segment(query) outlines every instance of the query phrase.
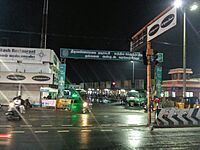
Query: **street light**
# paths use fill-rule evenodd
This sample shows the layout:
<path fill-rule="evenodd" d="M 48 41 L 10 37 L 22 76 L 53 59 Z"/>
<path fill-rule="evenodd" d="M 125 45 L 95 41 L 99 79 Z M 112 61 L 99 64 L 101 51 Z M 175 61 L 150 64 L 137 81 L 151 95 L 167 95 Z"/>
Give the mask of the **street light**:
<path fill-rule="evenodd" d="M 186 6 L 182 6 L 183 2 L 180 0 L 175 0 L 174 3 L 174 5 L 176 8 L 183 7 L 183 97 L 186 97 Z M 194 3 L 190 6 L 190 10 L 193 11 L 197 9 L 198 7 L 199 6 L 195 3 Z"/>
<path fill-rule="evenodd" d="M 132 88 L 134 88 L 134 61 L 133 60 L 131 61 L 132 65 Z"/>

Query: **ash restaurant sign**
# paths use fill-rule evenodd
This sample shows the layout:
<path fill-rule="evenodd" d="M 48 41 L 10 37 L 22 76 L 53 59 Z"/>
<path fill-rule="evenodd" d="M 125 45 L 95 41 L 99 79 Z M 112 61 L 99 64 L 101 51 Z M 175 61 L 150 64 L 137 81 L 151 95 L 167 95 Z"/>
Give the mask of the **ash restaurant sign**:
<path fill-rule="evenodd" d="M 174 7 L 170 10 L 157 20 L 147 27 L 147 41 L 150 41 L 160 35 L 173 27 L 177 24 L 177 19 L 176 8 Z"/>
<path fill-rule="evenodd" d="M 50 54 L 52 50 L 48 49 L 32 48 L 28 48 L 10 47 L 0 47 L 0 60 L 3 62 L 13 62 L 22 61 L 24 63 L 41 63 L 45 61 L 45 62 L 49 62 L 50 60 Z"/>

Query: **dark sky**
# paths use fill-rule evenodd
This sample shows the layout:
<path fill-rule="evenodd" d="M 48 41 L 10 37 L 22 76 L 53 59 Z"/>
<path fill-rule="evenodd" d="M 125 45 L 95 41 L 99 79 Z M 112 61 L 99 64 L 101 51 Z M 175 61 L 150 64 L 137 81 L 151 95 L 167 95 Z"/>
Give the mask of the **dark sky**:
<path fill-rule="evenodd" d="M 72 48 L 114 50 L 120 50 L 129 51 L 129 38 L 163 10 L 169 6 L 172 2 L 172 0 L 103 0 L 49 0 L 48 31 L 47 47 L 55 50 L 59 56 L 59 48 Z M 0 3 L 1 8 L 0 11 L 0 44 L 3 46 L 40 47 L 40 37 L 42 17 L 43 0 L 14 0 L 2 0 Z M 132 66 L 130 62 L 97 61 L 91 60 L 67 60 L 67 72 L 68 77 L 72 82 L 95 81 L 119 80 L 132 79 Z M 170 68 L 182 67 L 182 15 L 180 10 L 178 13 L 178 25 L 166 33 L 152 41 L 153 48 L 164 53 L 163 74 L 164 79 L 170 78 L 167 74 Z M 200 55 L 200 36 L 199 38 L 200 24 L 199 22 L 200 18 L 199 11 L 193 13 L 188 11 L 187 34 L 187 66 L 193 69 L 195 75 L 200 73 L 199 57 Z M 136 79 L 140 79 L 145 78 L 146 69 L 144 65 L 138 62 L 135 66 Z"/>

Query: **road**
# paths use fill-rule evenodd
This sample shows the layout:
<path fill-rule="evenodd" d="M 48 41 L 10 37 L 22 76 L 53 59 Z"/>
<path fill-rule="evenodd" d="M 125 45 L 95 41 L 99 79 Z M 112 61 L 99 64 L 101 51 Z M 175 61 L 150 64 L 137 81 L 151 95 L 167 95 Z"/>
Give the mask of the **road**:
<path fill-rule="evenodd" d="M 71 150 L 75 149 L 120 149 L 118 150 L 145 149 L 199 149 L 200 143 L 199 136 L 200 132 L 200 128 L 186 128 L 154 129 L 152 132 L 146 125 L 146 113 L 139 109 L 124 109 L 124 107 L 116 104 L 99 104 L 94 106 L 91 114 L 84 114 L 70 113 L 65 111 L 43 110 L 29 110 L 24 116 L 23 121 L 8 122 L 4 116 L 2 111 L 0 112 L 1 116 L 0 121 L 0 149 L 3 150 L 41 150 L 63 150 L 67 149 Z"/>

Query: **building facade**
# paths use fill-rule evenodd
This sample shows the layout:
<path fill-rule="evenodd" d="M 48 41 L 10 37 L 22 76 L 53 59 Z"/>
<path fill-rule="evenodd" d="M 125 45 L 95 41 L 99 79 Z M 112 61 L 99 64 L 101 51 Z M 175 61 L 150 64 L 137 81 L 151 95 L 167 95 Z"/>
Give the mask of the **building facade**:
<path fill-rule="evenodd" d="M 39 102 L 40 98 L 40 87 L 48 87 L 49 85 L 53 86 L 57 86 L 58 82 L 58 76 L 59 66 L 60 62 L 54 51 L 50 49 L 29 48 L 9 47 L 0 47 L 0 104 L 7 104 L 9 100 L 16 96 L 21 95 L 23 99 L 29 97 L 31 102 Z"/>
<path fill-rule="evenodd" d="M 178 69 L 171 69 L 169 72 L 169 73 L 171 76 L 171 80 L 167 80 L 163 81 L 162 86 L 165 97 L 182 97 L 183 95 L 183 71 L 185 71 L 181 68 L 176 68 Z M 192 73 L 193 75 L 192 69 L 186 69 L 186 97 L 196 97 L 200 98 L 200 81 L 199 79 L 191 78 Z"/>

